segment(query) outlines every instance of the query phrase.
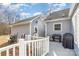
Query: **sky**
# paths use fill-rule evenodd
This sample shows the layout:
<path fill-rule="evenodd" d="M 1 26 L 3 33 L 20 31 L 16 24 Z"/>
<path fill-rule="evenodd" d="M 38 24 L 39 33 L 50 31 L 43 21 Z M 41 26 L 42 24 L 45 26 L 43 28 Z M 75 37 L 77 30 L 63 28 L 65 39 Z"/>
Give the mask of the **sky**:
<path fill-rule="evenodd" d="M 9 17 L 8 18 L 13 19 L 16 18 L 16 19 L 24 19 L 32 16 L 38 15 L 43 13 L 47 13 L 51 9 L 54 12 L 54 11 L 62 10 L 62 9 L 70 8 L 71 7 L 71 4 L 68 3 L 10 3 L 10 4 L 3 4 L 3 3 L 0 3 L 0 14 L 2 14 Z M 0 18 L 2 15 L 0 15 Z M 6 17 L 7 18 L 7 17 Z"/>

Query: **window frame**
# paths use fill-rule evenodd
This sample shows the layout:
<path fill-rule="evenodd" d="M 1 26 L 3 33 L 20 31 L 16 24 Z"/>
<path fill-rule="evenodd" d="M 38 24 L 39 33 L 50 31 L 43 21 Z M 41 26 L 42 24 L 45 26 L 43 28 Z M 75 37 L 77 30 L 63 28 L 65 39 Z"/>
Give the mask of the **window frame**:
<path fill-rule="evenodd" d="M 62 23 L 53 23 L 53 31 L 58 32 L 62 32 L 62 27 Z M 61 30 L 55 30 L 55 26 L 56 24 L 60 24 L 61 26 L 60 25 L 61 29 Z"/>

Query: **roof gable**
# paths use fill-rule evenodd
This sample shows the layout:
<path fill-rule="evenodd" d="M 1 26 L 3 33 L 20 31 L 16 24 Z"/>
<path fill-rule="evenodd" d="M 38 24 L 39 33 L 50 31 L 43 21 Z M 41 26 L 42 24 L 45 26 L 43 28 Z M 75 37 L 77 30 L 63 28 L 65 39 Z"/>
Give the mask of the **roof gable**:
<path fill-rule="evenodd" d="M 53 11 L 50 15 L 49 14 L 45 20 L 46 21 L 47 20 L 51 20 L 61 18 L 68 17 L 69 12 L 70 8 L 62 10 L 54 12 Z"/>

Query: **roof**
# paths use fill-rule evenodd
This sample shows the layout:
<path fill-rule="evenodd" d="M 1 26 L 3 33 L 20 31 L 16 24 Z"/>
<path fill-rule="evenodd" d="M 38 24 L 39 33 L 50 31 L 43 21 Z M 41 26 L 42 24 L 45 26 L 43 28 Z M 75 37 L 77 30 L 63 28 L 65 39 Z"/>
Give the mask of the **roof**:
<path fill-rule="evenodd" d="M 26 18 L 26 19 L 15 22 L 14 24 L 24 22 L 30 22 L 31 21 L 36 17 L 38 16 L 31 16 L 33 17 Z"/>
<path fill-rule="evenodd" d="M 37 14 L 37 16 L 33 16 L 25 19 L 23 20 L 18 21 L 12 24 L 9 25 L 14 26 L 25 24 L 29 23 L 38 16 Z"/>
<path fill-rule="evenodd" d="M 68 17 L 69 12 L 70 8 L 69 8 L 62 10 L 53 12 L 49 15 L 47 17 L 45 20 L 45 21 L 48 20 L 56 19 L 64 17 Z"/>

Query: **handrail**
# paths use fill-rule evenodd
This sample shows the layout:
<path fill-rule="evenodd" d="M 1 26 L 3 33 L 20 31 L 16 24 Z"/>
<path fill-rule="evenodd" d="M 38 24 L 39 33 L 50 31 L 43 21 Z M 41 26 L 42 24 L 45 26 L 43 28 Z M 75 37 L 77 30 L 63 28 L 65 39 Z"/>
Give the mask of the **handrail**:
<path fill-rule="evenodd" d="M 27 42 L 34 42 L 39 41 L 46 40 L 46 38 L 41 38 L 43 39 L 34 40 L 24 41 Z"/>
<path fill-rule="evenodd" d="M 16 54 L 16 50 L 15 52 L 16 49 L 15 49 L 18 45 L 19 49 L 19 56 L 39 56 L 46 55 L 48 53 L 49 49 L 49 37 L 39 37 L 33 36 L 31 37 L 36 37 L 37 39 L 38 40 L 30 40 L 26 41 L 23 39 L 19 39 L 19 42 L 15 44 L 10 45 L 2 48 L 0 48 L 0 54 L 1 56 L 1 52 L 6 51 L 6 55 L 9 56 L 10 52 L 9 54 L 10 51 L 9 49 L 11 49 L 12 47 L 13 52 L 13 56 L 17 55 Z M 40 39 L 38 39 L 38 38 L 39 38 Z"/>
<path fill-rule="evenodd" d="M 40 38 L 44 38 L 46 37 L 41 37 L 29 35 L 24 35 L 27 36 L 28 36 Z"/>
<path fill-rule="evenodd" d="M 9 49 L 13 48 L 15 46 L 19 46 L 19 44 L 17 43 L 15 44 L 14 44 L 4 47 L 0 48 L 0 50 L 1 52 L 6 50 Z"/>

